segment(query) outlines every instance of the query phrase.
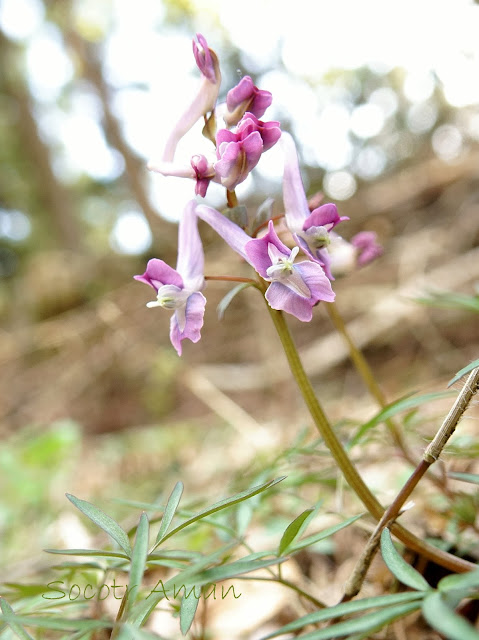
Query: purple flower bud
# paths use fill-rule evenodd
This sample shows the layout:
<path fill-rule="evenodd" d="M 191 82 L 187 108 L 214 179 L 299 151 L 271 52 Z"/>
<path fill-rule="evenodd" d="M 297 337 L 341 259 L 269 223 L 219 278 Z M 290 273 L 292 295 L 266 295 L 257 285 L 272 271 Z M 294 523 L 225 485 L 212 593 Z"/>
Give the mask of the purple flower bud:
<path fill-rule="evenodd" d="M 263 152 L 272 147 L 282 135 L 278 122 L 273 121 L 264 123 L 260 121 L 252 114 L 247 112 L 234 131 L 223 129 L 219 130 L 216 135 L 217 153 L 219 160 L 215 165 L 215 170 L 221 179 L 221 183 L 229 190 L 234 190 L 237 185 L 245 180 L 250 171 L 256 166 Z"/>
<path fill-rule="evenodd" d="M 259 118 L 263 115 L 272 102 L 272 95 L 270 92 L 258 89 L 254 84 L 250 76 L 246 76 L 241 79 L 238 85 L 228 92 L 226 102 L 228 112 L 225 117 L 225 120 L 229 126 L 237 124 L 241 118 L 247 111 Z"/>
<path fill-rule="evenodd" d="M 256 116 L 252 113 L 247 112 L 238 124 L 236 131 L 237 134 L 243 138 L 254 131 L 258 131 L 260 134 L 263 141 L 263 152 L 269 150 L 279 139 L 281 135 L 280 123 L 276 121 L 271 121 L 265 122 L 258 120 Z"/>
<path fill-rule="evenodd" d="M 355 235 L 351 240 L 351 244 L 359 250 L 359 253 L 357 257 L 357 262 L 358 266 L 364 266 L 378 257 L 383 253 L 382 247 L 377 242 L 377 236 L 375 232 L 369 231 L 364 231 Z"/>
<path fill-rule="evenodd" d="M 196 176 L 195 194 L 205 198 L 210 181 L 215 177 L 215 170 L 213 165 L 209 163 L 204 155 L 196 155 L 191 158 L 191 164 Z"/>
<path fill-rule="evenodd" d="M 218 64 L 216 54 L 209 48 L 206 40 L 202 34 L 196 34 L 197 40 L 202 49 L 200 49 L 194 39 L 192 43 L 193 49 L 193 53 L 198 67 L 201 72 L 210 82 L 215 83 L 216 81 L 216 71 L 215 67 Z"/>
<path fill-rule="evenodd" d="M 263 144 L 260 133 L 256 131 L 251 133 L 243 139 L 235 140 L 236 135 L 227 130 L 220 130 L 217 135 L 217 154 L 219 159 L 215 165 L 215 171 L 221 180 L 221 184 L 231 191 L 235 189 L 237 185 L 244 181 L 250 172 L 257 164 L 261 156 L 263 149 Z M 234 137 L 231 139 L 229 134 Z"/>

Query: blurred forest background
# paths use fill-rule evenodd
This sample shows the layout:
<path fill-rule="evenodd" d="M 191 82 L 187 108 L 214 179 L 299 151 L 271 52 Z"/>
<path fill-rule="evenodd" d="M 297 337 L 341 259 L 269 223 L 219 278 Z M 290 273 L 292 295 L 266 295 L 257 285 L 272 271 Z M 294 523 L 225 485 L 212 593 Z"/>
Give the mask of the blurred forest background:
<path fill-rule="evenodd" d="M 77 546 L 82 530 L 63 497 L 65 490 L 84 497 L 145 499 L 169 491 L 180 476 L 191 496 L 221 497 L 221 488 L 248 468 L 258 471 L 308 423 L 260 299 L 248 290 L 235 299 L 221 323 L 215 307 L 228 290 L 226 283 L 209 283 L 204 333 L 198 345 L 186 344 L 180 360 L 168 341 L 169 314 L 144 308 L 151 296 L 146 287 L 132 281 L 152 256 L 176 263 L 176 219 L 193 192 L 192 184 L 147 173 L 146 161 L 159 155 L 169 130 L 200 81 L 191 50 L 191 36 L 202 32 L 219 57 L 224 78 L 220 98 L 246 73 L 274 97 L 265 119 L 276 119 L 297 138 L 308 195 L 321 191 L 352 219 L 340 229 L 347 239 L 361 230 L 376 230 L 385 254 L 372 265 L 334 283 L 338 306 L 373 366 L 390 401 L 410 391 L 443 390 L 454 373 L 479 355 L 478 315 L 449 300 L 439 307 L 422 306 L 413 299 L 443 292 L 475 295 L 479 276 L 479 6 L 472 1 L 416 2 L 307 2 L 185 0 L 0 0 L 0 317 L 0 433 L 0 532 L 4 546 L 0 561 L 17 579 L 36 565 L 26 557 L 45 546 Z M 337 421 L 368 419 L 377 409 L 348 361 L 346 349 L 320 305 L 312 323 L 289 322 L 325 407 Z M 240 200 L 255 208 L 269 195 L 275 198 L 275 213 L 281 213 L 282 156 L 279 148 L 270 150 L 238 192 Z M 238 274 L 239 262 L 210 230 L 203 226 L 208 275 Z M 372 454 L 368 480 L 379 492 L 389 490 L 381 464 L 383 450 Z M 211 189 L 206 202 L 224 207 L 224 191 Z M 178 153 L 187 152 L 202 136 L 195 130 Z M 421 452 L 425 436 L 411 431 L 412 447 Z M 434 421 L 448 409 L 448 401 L 431 406 Z M 472 447 L 473 420 L 462 435 L 464 447 Z M 406 471 L 402 465 L 393 486 Z"/>

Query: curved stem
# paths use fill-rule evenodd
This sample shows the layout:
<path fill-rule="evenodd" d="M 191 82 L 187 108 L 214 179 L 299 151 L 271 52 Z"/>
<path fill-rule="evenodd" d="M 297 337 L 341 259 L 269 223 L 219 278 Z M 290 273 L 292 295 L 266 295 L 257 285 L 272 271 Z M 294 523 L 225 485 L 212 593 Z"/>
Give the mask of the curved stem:
<path fill-rule="evenodd" d="M 373 517 L 378 521 L 382 518 L 385 510 L 366 485 L 338 439 L 321 406 L 315 394 L 310 381 L 305 372 L 282 312 L 273 309 L 267 305 L 270 314 L 283 346 L 292 373 L 315 424 L 325 443 L 339 467 L 348 483 Z M 421 540 L 399 524 L 393 524 L 392 529 L 393 533 L 409 548 L 442 566 L 459 573 L 475 569 L 476 565 L 441 550 Z"/>

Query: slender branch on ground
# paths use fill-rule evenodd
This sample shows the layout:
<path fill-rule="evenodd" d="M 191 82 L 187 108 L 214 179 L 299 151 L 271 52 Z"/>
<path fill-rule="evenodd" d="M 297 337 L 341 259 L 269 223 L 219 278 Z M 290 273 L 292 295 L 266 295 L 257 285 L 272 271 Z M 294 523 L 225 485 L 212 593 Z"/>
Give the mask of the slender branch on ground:
<path fill-rule="evenodd" d="M 477 392 L 479 384 L 479 368 L 475 368 L 470 374 L 462 390 L 434 438 L 425 451 L 422 459 L 391 505 L 384 513 L 369 540 L 358 562 L 352 575 L 346 584 L 345 591 L 342 601 L 348 601 L 359 593 L 369 568 L 379 546 L 382 531 L 397 518 L 405 502 L 431 465 L 438 459 L 445 445 L 454 432 L 460 419 L 467 409 L 473 396 Z"/>

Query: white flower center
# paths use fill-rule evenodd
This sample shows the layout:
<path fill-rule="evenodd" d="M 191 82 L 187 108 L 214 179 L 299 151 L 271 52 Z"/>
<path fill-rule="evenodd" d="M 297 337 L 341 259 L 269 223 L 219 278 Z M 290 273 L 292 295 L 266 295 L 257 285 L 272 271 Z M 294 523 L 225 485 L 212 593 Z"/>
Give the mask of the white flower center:
<path fill-rule="evenodd" d="M 268 243 L 268 254 L 271 260 L 272 264 L 266 271 L 268 277 L 273 282 L 277 280 L 303 297 L 310 298 L 312 294 L 298 271 L 294 265 L 294 261 L 299 251 L 299 247 L 294 247 L 289 256 L 285 256 L 275 245 Z"/>
<path fill-rule="evenodd" d="M 322 226 L 314 226 L 301 233 L 302 236 L 306 241 L 311 249 L 316 250 L 328 247 L 331 241 L 330 235 L 326 227 Z"/>

